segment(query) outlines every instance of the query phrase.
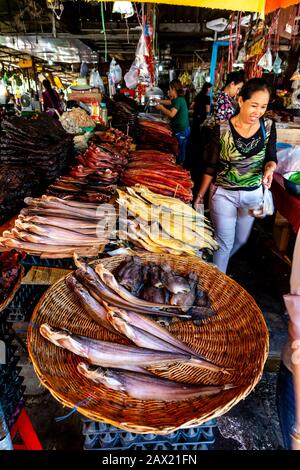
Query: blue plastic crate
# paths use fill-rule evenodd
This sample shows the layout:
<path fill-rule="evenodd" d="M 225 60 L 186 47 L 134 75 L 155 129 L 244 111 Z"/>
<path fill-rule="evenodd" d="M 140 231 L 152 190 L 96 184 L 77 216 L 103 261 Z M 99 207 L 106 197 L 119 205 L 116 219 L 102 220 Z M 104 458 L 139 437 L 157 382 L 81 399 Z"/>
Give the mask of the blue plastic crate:
<path fill-rule="evenodd" d="M 128 449 L 133 450 L 208 450 L 215 442 L 213 429 L 216 425 L 216 420 L 212 420 L 200 426 L 182 429 L 163 436 L 152 433 L 144 434 L 139 434 L 128 432 L 113 426 L 103 423 L 95 422 L 83 417 L 83 428 L 82 432 L 85 437 L 84 450 L 124 450 Z"/>
<path fill-rule="evenodd" d="M 67 269 L 76 269 L 73 258 L 54 259 L 50 258 L 40 258 L 39 256 L 27 255 L 25 259 L 21 263 L 26 267 L 36 266 L 47 267 L 55 267 Z"/>
<path fill-rule="evenodd" d="M 46 291 L 49 287 L 48 285 L 22 284 L 16 294 L 14 298 L 5 311 L 7 317 L 7 321 L 12 323 L 15 322 L 23 322 L 29 320 L 33 312 L 35 307 L 39 301 L 41 297 Z"/>

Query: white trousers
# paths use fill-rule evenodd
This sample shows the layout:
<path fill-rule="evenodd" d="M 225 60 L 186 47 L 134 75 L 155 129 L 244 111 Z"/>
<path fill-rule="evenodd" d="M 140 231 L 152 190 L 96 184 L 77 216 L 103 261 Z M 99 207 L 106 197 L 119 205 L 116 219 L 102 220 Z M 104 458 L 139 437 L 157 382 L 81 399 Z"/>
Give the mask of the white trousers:
<path fill-rule="evenodd" d="M 263 186 L 255 190 L 245 191 L 231 190 L 225 189 L 219 186 L 211 185 L 210 194 L 210 214 L 215 230 L 215 237 L 220 247 L 214 254 L 213 261 L 221 271 L 225 273 L 228 265 L 229 258 L 235 253 L 247 242 L 255 219 L 249 215 L 249 209 L 257 207 L 262 203 L 263 197 Z"/>

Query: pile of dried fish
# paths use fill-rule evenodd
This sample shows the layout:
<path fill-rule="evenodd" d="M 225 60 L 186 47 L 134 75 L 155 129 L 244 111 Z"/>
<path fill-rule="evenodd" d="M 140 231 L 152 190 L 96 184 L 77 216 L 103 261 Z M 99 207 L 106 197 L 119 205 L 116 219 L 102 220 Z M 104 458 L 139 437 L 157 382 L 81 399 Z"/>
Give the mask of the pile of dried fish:
<path fill-rule="evenodd" d="M 135 138 L 138 125 L 138 105 L 136 101 L 121 94 L 114 95 L 114 99 L 107 102 L 108 113 L 112 116 L 112 127 L 120 130 L 127 135 L 129 135 L 134 138 Z"/>
<path fill-rule="evenodd" d="M 6 221 L 11 217 L 18 213 L 18 212 L 24 205 L 23 201 L 25 197 L 35 194 L 39 189 L 39 179 L 33 169 L 28 168 L 24 172 L 24 167 L 4 165 L 0 165 L 0 225 Z"/>
<path fill-rule="evenodd" d="M 193 181 L 192 183 L 190 172 L 175 164 L 173 155 L 155 150 L 140 150 L 130 154 L 130 160 L 122 176 L 122 182 L 128 186 L 133 186 L 136 184 L 143 184 L 155 193 L 178 198 L 187 203 L 191 202 L 193 197 L 192 193 Z"/>
<path fill-rule="evenodd" d="M 100 143 L 105 148 L 112 148 L 120 154 L 127 158 L 130 150 L 132 146 L 133 142 L 132 138 L 121 131 L 117 129 L 111 128 L 109 130 L 103 131 L 94 132 L 91 138 L 96 144 Z"/>
<path fill-rule="evenodd" d="M 161 267 L 152 263 L 143 266 L 138 256 L 133 256 L 126 259 L 124 265 L 119 268 L 116 275 L 119 284 L 128 290 L 134 295 L 144 300 L 158 304 L 169 304 L 178 307 L 181 311 L 189 313 L 189 310 L 193 316 L 201 313 L 201 317 L 207 317 L 214 316 L 216 313 L 212 308 L 210 301 L 207 295 L 197 287 L 198 283 L 198 277 L 193 271 L 186 277 L 181 276 L 173 272 L 167 263 Z"/>
<path fill-rule="evenodd" d="M 66 200 L 44 195 L 40 198 L 25 198 L 28 208 L 22 209 L 15 223 L 15 227 L 9 231 L 4 231 L 0 241 L 0 246 L 6 248 L 13 248 L 26 251 L 27 253 L 56 258 L 71 257 L 75 251 L 85 256 L 97 256 L 100 247 L 106 244 L 110 236 L 114 221 L 114 214 L 105 206 Z"/>
<path fill-rule="evenodd" d="M 127 159 L 116 151 L 113 146 L 110 148 L 97 145 L 91 144 L 85 152 L 77 157 L 77 165 L 73 167 L 68 175 L 60 178 L 48 188 L 47 194 L 55 195 L 64 199 L 72 199 L 80 201 L 97 202 L 108 202 L 116 189 L 116 184 L 120 175 L 123 171 L 127 163 Z"/>
<path fill-rule="evenodd" d="M 0 163 L 12 165 L 22 166 L 26 172 L 27 168 L 34 169 L 41 182 L 46 186 L 61 174 L 65 173 L 68 167 L 72 150 L 72 138 L 64 130 L 58 122 L 44 113 L 33 119 L 29 119 L 14 116 L 6 119 L 2 123 L 4 134 L 0 146 Z"/>
<path fill-rule="evenodd" d="M 88 317 L 115 334 L 113 342 L 102 341 L 75 335 L 70 332 L 53 328 L 47 324 L 41 324 L 40 331 L 41 335 L 58 347 L 62 347 L 83 358 L 89 363 L 78 363 L 78 372 L 95 383 L 104 385 L 111 389 L 124 392 L 129 396 L 142 400 L 152 400 L 172 401 L 187 400 L 197 397 L 217 394 L 232 387 L 230 384 L 222 386 L 192 385 L 163 379 L 154 375 L 153 368 L 176 363 L 228 374 L 229 371 L 205 358 L 148 316 L 171 315 L 182 319 L 182 309 L 169 304 L 159 304 L 140 299 L 123 286 L 130 284 L 132 291 L 136 290 L 135 283 L 141 283 L 144 276 L 153 279 L 160 278 L 164 285 L 173 290 L 174 295 L 187 293 L 186 288 L 191 288 L 188 280 L 166 269 L 164 274 L 153 271 L 154 266 L 143 267 L 136 257 L 117 269 L 120 282 L 100 263 L 94 269 L 76 256 L 75 261 L 78 268 L 73 275 L 66 278 L 66 284 L 76 297 L 84 309 Z M 119 344 L 120 337 L 131 341 L 131 344 Z"/>
<path fill-rule="evenodd" d="M 79 373 L 95 383 L 105 385 L 108 389 L 124 392 L 130 397 L 141 400 L 159 400 L 167 402 L 173 401 L 190 400 L 197 397 L 205 397 L 217 394 L 234 387 L 230 384 L 220 386 L 212 385 L 193 385 L 160 378 L 148 372 L 146 367 L 152 367 L 174 363 L 185 363 L 197 367 L 202 367 L 201 361 L 188 354 L 168 352 L 102 341 L 75 335 L 67 331 L 53 328 L 47 324 L 41 324 L 40 332 L 43 337 L 55 345 L 86 359 L 89 363 L 80 362 L 77 367 Z"/>
<path fill-rule="evenodd" d="M 139 138 L 140 148 L 149 149 L 155 148 L 164 152 L 169 152 L 173 154 L 178 155 L 179 151 L 179 145 L 177 139 L 173 135 L 169 125 L 162 122 L 152 122 L 148 120 L 139 119 Z"/>
<path fill-rule="evenodd" d="M 213 229 L 207 218 L 203 215 L 197 212 L 191 207 L 179 200 L 171 197 L 161 196 L 152 192 L 147 188 L 143 186 L 134 186 L 136 187 L 126 188 L 126 192 L 118 190 L 119 197 L 117 201 L 120 207 L 120 219 L 118 236 L 121 241 L 126 241 L 128 240 L 136 246 L 151 252 L 160 253 L 184 254 L 201 256 L 204 250 L 211 252 L 215 250 L 219 247 L 213 237 Z"/>

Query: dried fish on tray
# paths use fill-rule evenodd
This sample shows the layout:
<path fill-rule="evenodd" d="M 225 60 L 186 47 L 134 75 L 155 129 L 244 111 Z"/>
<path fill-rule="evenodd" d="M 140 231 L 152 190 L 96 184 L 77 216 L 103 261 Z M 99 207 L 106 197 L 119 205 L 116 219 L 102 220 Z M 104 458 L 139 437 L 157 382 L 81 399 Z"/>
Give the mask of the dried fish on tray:
<path fill-rule="evenodd" d="M 133 186 L 136 184 L 142 184 L 154 192 L 160 194 L 168 196 L 173 196 L 182 200 L 187 203 L 192 202 L 192 193 L 193 181 L 192 183 L 190 172 L 175 163 L 173 155 L 155 150 L 140 150 L 131 153 L 129 157 L 129 163 L 123 173 L 121 180 L 126 186 Z"/>
<path fill-rule="evenodd" d="M 158 266 L 161 270 L 165 263 L 165 255 L 142 254 L 140 260 L 115 257 L 95 262 L 88 267 L 77 259 L 78 270 L 52 286 L 34 312 L 30 325 L 28 343 L 30 356 L 39 379 L 61 403 L 69 407 L 77 406 L 78 411 L 91 419 L 109 423 L 131 432 L 166 434 L 191 424 L 195 426 L 222 414 L 248 395 L 260 379 L 267 355 L 268 343 L 268 333 L 262 314 L 252 298 L 239 285 L 212 266 L 196 258 L 190 259 L 170 255 L 167 259 L 174 277 L 167 276 L 166 284 L 176 293 L 186 293 L 187 287 L 185 280 L 189 279 L 191 264 L 195 272 L 196 289 L 201 290 L 210 301 L 216 314 L 197 325 L 192 320 L 177 317 L 163 328 L 155 319 L 159 319 L 158 314 L 151 319 L 146 312 L 132 312 L 131 307 L 135 307 L 132 297 L 119 286 L 123 279 L 127 285 L 129 272 L 142 271 L 137 277 L 143 281 L 145 268 Z M 151 270 L 146 276 L 156 285 L 164 282 L 159 275 Z M 115 296 L 123 306 L 114 306 Z"/>
<path fill-rule="evenodd" d="M 131 243 L 148 251 L 159 253 L 169 253 L 201 256 L 204 250 L 209 251 L 214 251 L 219 247 L 213 237 L 213 229 L 208 219 L 180 200 L 171 197 L 157 195 L 144 186 L 138 185 L 133 187 L 127 187 L 126 191 L 118 190 L 119 197 L 117 201 L 120 207 L 121 220 L 118 235 L 120 240 L 130 241 Z M 122 221 L 122 213 L 121 208 L 126 209 L 126 218 Z"/>
<path fill-rule="evenodd" d="M 74 199 L 79 201 L 100 202 L 109 202 L 111 196 L 115 191 L 117 182 L 127 163 L 127 159 L 125 158 L 124 154 L 118 153 L 113 145 L 103 144 L 102 146 L 91 143 L 86 151 L 81 155 L 77 156 L 76 166 L 72 167 L 68 175 L 60 178 L 48 188 L 47 193 L 53 195 L 61 196 L 64 199 Z"/>
<path fill-rule="evenodd" d="M 9 231 L 4 231 L 0 240 L 0 247 L 24 250 L 31 254 L 40 254 L 44 256 L 56 258 L 72 257 L 75 250 L 84 256 L 95 256 L 107 242 L 110 236 L 115 222 L 113 209 L 107 206 L 82 202 L 65 200 L 45 195 L 40 198 L 26 198 L 27 208 L 21 210 L 14 227 Z"/>

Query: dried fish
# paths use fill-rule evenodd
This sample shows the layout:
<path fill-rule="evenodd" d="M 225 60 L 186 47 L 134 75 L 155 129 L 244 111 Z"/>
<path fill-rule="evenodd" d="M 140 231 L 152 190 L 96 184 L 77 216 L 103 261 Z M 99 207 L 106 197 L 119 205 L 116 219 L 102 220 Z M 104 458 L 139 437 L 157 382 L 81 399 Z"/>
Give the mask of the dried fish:
<path fill-rule="evenodd" d="M 80 336 L 74 335 L 68 331 L 53 328 L 47 324 L 40 325 L 40 332 L 42 336 L 57 346 L 66 349 L 75 354 L 87 359 L 90 363 L 104 367 L 113 367 L 129 369 L 132 366 L 145 367 L 178 362 L 182 362 L 186 363 L 195 361 L 189 354 L 181 353 L 172 353 L 144 348 L 140 348 L 132 345 L 129 346 L 121 344 L 102 341 Z"/>
<path fill-rule="evenodd" d="M 191 288 L 188 281 L 183 277 L 173 273 L 170 267 L 170 266 L 167 265 L 163 267 L 163 272 L 164 270 L 162 277 L 164 287 L 174 294 L 185 293 L 189 292 Z"/>
<path fill-rule="evenodd" d="M 181 310 L 185 312 L 189 310 L 194 303 L 196 295 L 197 282 L 198 278 L 194 273 L 190 273 L 189 278 L 189 283 L 190 289 L 187 293 L 182 292 L 180 293 L 174 294 L 171 296 L 170 303 L 173 305 L 180 306 Z"/>
<path fill-rule="evenodd" d="M 133 293 L 137 293 L 139 290 L 142 283 L 142 267 L 140 258 L 134 255 L 118 273 L 118 280 L 119 284 L 126 288 L 128 290 Z"/>
<path fill-rule="evenodd" d="M 203 356 L 199 354 L 187 345 L 167 331 L 166 329 L 150 319 L 134 312 L 121 309 L 116 309 L 111 307 L 107 308 L 108 314 L 108 318 L 116 329 L 132 340 L 136 344 L 140 346 L 147 347 L 147 341 L 149 341 L 150 337 L 146 335 L 141 336 L 141 331 L 148 334 L 152 337 L 151 339 L 152 349 L 156 349 L 153 345 L 153 341 L 159 340 L 166 344 L 173 347 L 172 351 L 175 351 L 187 353 L 199 360 L 193 364 L 208 369 L 226 373 L 226 369 L 215 364 Z M 154 343 L 158 346 L 161 347 L 162 343 Z M 132 329 L 129 328 L 130 325 Z"/>
<path fill-rule="evenodd" d="M 83 285 L 87 287 L 92 295 L 99 301 L 105 301 L 112 305 L 122 308 L 140 313 L 155 315 L 176 316 L 180 316 L 180 318 L 190 318 L 190 315 L 183 314 L 173 307 L 173 310 L 166 312 L 158 307 L 154 306 L 157 304 L 150 304 L 150 307 L 144 304 L 145 302 L 141 305 L 134 301 L 139 299 L 131 295 L 134 300 L 129 302 L 125 300 L 108 287 L 88 264 L 81 260 L 80 260 L 78 256 L 74 255 L 75 264 L 81 268 L 75 271 L 75 276 Z"/>
<path fill-rule="evenodd" d="M 98 384 L 104 385 L 110 389 L 123 392 L 134 399 L 162 401 L 166 402 L 190 400 L 202 396 L 210 396 L 218 394 L 234 387 L 230 384 L 220 386 L 194 385 L 172 381 L 152 376 L 131 372 L 126 372 L 114 370 L 106 370 L 101 367 L 96 367 L 88 365 L 84 363 L 79 363 L 77 367 L 80 374 Z"/>
<path fill-rule="evenodd" d="M 113 275 L 110 271 L 106 270 L 102 264 L 98 264 L 95 268 L 96 272 L 104 283 L 121 297 L 128 302 L 130 302 L 140 306 L 148 307 L 153 308 L 151 307 L 168 308 L 172 308 L 172 306 L 164 304 L 157 304 L 149 302 L 144 301 L 134 296 L 129 292 L 121 286 L 118 283 Z"/>
<path fill-rule="evenodd" d="M 145 286 L 142 290 L 140 296 L 143 300 L 153 303 L 160 304 L 164 304 L 165 300 L 165 294 L 163 289 L 151 286 Z"/>
<path fill-rule="evenodd" d="M 114 333 L 118 334 L 114 328 L 111 325 L 107 318 L 107 311 L 104 306 L 91 296 L 87 289 L 72 276 L 68 276 L 65 280 L 67 286 L 76 296 L 82 306 L 88 314 L 91 319 L 92 319 L 105 328 Z"/>

